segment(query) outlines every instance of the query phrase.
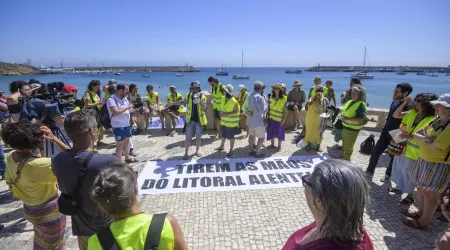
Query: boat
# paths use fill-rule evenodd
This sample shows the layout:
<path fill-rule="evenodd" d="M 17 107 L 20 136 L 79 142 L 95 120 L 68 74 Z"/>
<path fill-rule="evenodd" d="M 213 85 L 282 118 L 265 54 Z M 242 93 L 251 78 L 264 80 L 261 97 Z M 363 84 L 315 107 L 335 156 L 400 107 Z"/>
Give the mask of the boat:
<path fill-rule="evenodd" d="M 301 74 L 302 72 L 302 70 L 298 69 L 288 69 L 290 70 L 285 70 L 285 74 Z"/>
<path fill-rule="evenodd" d="M 399 71 L 395 74 L 400 75 L 406 75 L 406 72 L 402 71 Z"/>
<path fill-rule="evenodd" d="M 116 73 L 113 74 L 115 75 L 120 75 L 121 73 L 120 72 L 116 72 Z"/>
<path fill-rule="evenodd" d="M 142 74 L 141 77 L 143 78 L 147 78 L 151 76 L 148 74 Z"/>
<path fill-rule="evenodd" d="M 243 49 L 242 52 L 242 60 L 241 64 L 242 74 L 235 74 L 231 77 L 234 79 L 250 79 L 250 76 L 245 74 L 244 75 L 243 59 Z"/>
<path fill-rule="evenodd" d="M 419 75 L 427 75 L 426 72 L 420 71 L 415 74 Z"/>
<path fill-rule="evenodd" d="M 440 75 L 436 74 L 428 74 L 429 77 L 438 77 Z"/>
<path fill-rule="evenodd" d="M 369 75 L 366 69 L 365 70 L 366 64 L 366 59 L 367 55 L 366 51 L 366 47 L 365 46 L 364 56 L 364 60 L 363 64 L 364 70 L 361 71 L 352 75 L 352 78 L 365 79 L 374 79 L 374 76 L 370 74 Z"/>
<path fill-rule="evenodd" d="M 184 76 L 183 73 L 176 73 L 176 77 L 180 77 Z"/>
<path fill-rule="evenodd" d="M 222 69 L 216 72 L 216 76 L 228 76 L 228 71 L 226 71 L 226 65 L 225 67 L 225 71 L 223 66 L 222 64 Z"/>

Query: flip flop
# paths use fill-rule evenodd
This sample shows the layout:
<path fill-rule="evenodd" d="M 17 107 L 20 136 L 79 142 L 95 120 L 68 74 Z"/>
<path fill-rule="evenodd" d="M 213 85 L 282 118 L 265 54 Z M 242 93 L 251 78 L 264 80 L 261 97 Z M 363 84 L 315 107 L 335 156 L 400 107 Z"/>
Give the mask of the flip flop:
<path fill-rule="evenodd" d="M 189 156 L 188 155 L 184 155 L 182 159 L 184 160 L 188 160 L 189 158 Z"/>
<path fill-rule="evenodd" d="M 408 196 L 406 197 L 399 202 L 401 205 L 409 205 L 414 204 L 414 199 Z"/>
<path fill-rule="evenodd" d="M 214 150 L 219 151 L 223 151 L 225 149 L 223 148 L 217 148 Z"/>
<path fill-rule="evenodd" d="M 125 161 L 127 164 L 139 162 L 137 159 L 133 158 L 128 158 L 130 159 L 126 159 Z"/>
<path fill-rule="evenodd" d="M 202 156 L 202 154 L 198 152 L 197 153 L 196 151 L 195 156 L 200 157 Z"/>
<path fill-rule="evenodd" d="M 231 152 L 227 154 L 227 157 L 232 157 L 233 153 L 234 152 Z"/>
<path fill-rule="evenodd" d="M 412 228 L 421 230 L 426 231 L 427 231 L 427 225 L 420 225 L 417 219 L 408 218 L 404 218 L 406 219 L 403 219 L 403 223 L 407 226 Z"/>

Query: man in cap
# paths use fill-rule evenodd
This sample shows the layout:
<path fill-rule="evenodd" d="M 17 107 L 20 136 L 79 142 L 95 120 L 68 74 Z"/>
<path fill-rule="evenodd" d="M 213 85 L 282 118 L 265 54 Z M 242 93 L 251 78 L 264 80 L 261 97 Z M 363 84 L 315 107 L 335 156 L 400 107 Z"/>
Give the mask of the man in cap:
<path fill-rule="evenodd" d="M 297 79 L 294 83 L 293 88 L 288 94 L 287 98 L 288 106 L 288 115 L 293 115 L 294 125 L 293 129 L 291 130 L 295 131 L 300 128 L 300 123 L 304 124 L 300 120 L 300 112 L 305 101 L 306 96 L 305 92 L 301 89 L 302 83 L 298 80 Z"/>
<path fill-rule="evenodd" d="M 224 86 L 220 83 L 219 82 L 217 78 L 211 76 L 211 77 L 208 78 L 208 82 L 209 84 L 212 88 L 211 92 L 213 96 L 213 103 L 214 115 L 215 123 L 216 135 L 216 139 L 220 139 L 221 136 L 220 133 L 221 130 L 220 127 L 221 122 L 220 121 L 221 118 L 220 113 L 220 108 L 222 107 L 223 93 L 222 95 Z"/>
<path fill-rule="evenodd" d="M 201 157 L 199 150 L 201 143 L 201 139 L 203 127 L 207 124 L 206 114 L 205 112 L 207 108 L 206 103 L 206 97 L 201 92 L 200 86 L 200 82 L 195 81 L 191 83 L 190 89 L 190 93 L 187 94 L 185 99 L 187 107 L 186 112 L 186 126 L 185 149 L 185 153 L 184 157 L 185 160 L 189 158 L 188 154 L 190 145 L 192 140 L 195 134 L 196 140 L 195 144 L 196 148 L 195 154 L 197 157 Z"/>
<path fill-rule="evenodd" d="M 223 88 L 222 93 L 224 97 L 222 100 L 222 107 L 220 108 L 221 120 L 221 145 L 216 150 L 220 151 L 224 149 L 226 139 L 230 140 L 230 149 L 228 155 L 226 156 L 231 157 L 233 153 L 233 149 L 235 140 L 235 135 L 238 134 L 239 118 L 239 105 L 233 94 L 233 87 L 230 83 Z"/>
<path fill-rule="evenodd" d="M 183 98 L 181 94 L 176 91 L 176 87 L 173 85 L 169 87 L 170 92 L 167 97 L 168 98 L 168 102 L 164 111 L 168 116 L 166 120 L 170 120 L 170 121 L 172 125 L 172 130 L 166 135 L 174 136 L 176 133 L 176 121 L 179 121 L 180 117 L 179 116 L 180 114 L 183 110 L 182 103 L 183 105 Z"/>
<path fill-rule="evenodd" d="M 265 136 L 265 131 L 264 116 L 268 109 L 268 107 L 264 98 L 262 95 L 264 87 L 264 83 L 261 81 L 255 81 L 254 86 L 254 91 L 248 96 L 247 100 L 244 105 L 243 111 L 244 115 L 248 116 L 246 123 L 248 127 L 249 139 L 249 155 L 257 157 L 264 157 L 264 155 L 260 153 Z M 255 139 L 257 139 L 256 148 L 255 147 Z"/>
<path fill-rule="evenodd" d="M 245 126 L 246 117 L 247 116 L 243 115 L 243 107 L 248 95 L 246 87 L 242 84 L 240 85 L 239 86 L 239 92 L 236 98 L 240 107 L 240 120 L 239 125 L 240 131 L 238 132 L 242 132 L 242 130 L 247 131 L 246 124 Z"/>

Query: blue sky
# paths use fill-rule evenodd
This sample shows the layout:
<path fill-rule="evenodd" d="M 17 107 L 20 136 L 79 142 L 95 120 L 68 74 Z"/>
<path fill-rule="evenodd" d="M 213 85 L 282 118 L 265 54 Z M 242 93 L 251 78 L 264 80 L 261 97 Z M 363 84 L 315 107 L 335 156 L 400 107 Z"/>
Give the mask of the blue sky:
<path fill-rule="evenodd" d="M 244 52 L 245 62 L 248 67 L 267 66 L 298 66 L 329 65 L 362 65 L 364 46 L 367 46 L 370 65 L 422 65 L 445 66 L 450 65 L 450 0 L 425 1 L 421 0 L 364 0 L 358 1 L 318 0 L 312 1 L 288 0 L 284 1 L 248 0 L 217 1 L 193 0 L 187 1 L 175 0 L 159 1 L 153 0 L 125 1 L 105 0 L 49 1 L 45 0 L 33 1 L 1 0 L 0 5 L 0 61 L 20 63 L 31 57 L 33 64 L 58 65 L 63 57 L 65 66 L 84 66 L 95 62 L 97 66 L 106 65 L 170 65 L 219 66 L 223 63 L 229 66 L 240 66 L 242 48 Z"/>

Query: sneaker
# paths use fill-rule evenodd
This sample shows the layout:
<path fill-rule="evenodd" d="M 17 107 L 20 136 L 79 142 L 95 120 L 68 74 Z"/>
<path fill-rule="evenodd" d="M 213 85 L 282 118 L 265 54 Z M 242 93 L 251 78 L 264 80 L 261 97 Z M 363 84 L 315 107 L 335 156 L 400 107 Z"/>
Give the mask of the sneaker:
<path fill-rule="evenodd" d="M 137 156 L 137 154 L 133 152 L 135 151 L 132 149 L 130 149 L 129 155 L 135 157 Z"/>
<path fill-rule="evenodd" d="M 297 125 L 293 125 L 295 126 L 292 128 L 293 133 L 295 131 L 297 131 Z"/>
<path fill-rule="evenodd" d="M 386 182 L 390 180 L 391 176 L 387 175 L 384 176 L 384 177 L 380 179 L 380 182 Z"/>

